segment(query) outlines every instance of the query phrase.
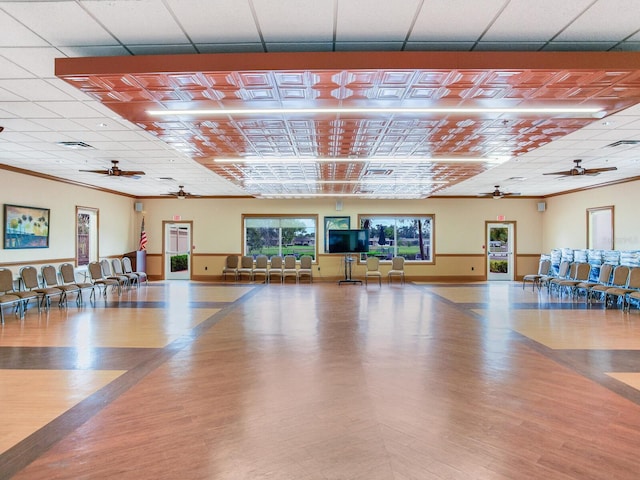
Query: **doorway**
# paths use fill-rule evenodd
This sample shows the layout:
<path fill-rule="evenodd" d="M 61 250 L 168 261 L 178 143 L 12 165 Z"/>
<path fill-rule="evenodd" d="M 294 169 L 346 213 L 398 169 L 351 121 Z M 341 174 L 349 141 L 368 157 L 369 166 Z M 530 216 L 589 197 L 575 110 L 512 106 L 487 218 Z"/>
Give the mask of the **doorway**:
<path fill-rule="evenodd" d="M 191 248 L 192 222 L 167 222 L 163 222 L 164 228 L 163 246 L 164 256 L 164 278 L 168 280 L 189 280 L 191 277 Z"/>
<path fill-rule="evenodd" d="M 514 246 L 515 242 L 514 229 L 515 226 L 513 222 L 492 223 L 486 222 L 486 229 L 487 261 L 487 280 L 492 281 L 514 281 Z"/>

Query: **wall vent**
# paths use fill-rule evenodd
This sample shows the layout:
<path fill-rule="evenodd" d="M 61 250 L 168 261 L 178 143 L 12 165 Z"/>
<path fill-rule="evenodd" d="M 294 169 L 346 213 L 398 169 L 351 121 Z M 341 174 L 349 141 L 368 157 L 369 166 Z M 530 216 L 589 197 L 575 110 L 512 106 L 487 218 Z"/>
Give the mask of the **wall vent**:
<path fill-rule="evenodd" d="M 640 144 L 640 140 L 620 140 L 622 141 L 617 141 L 606 146 L 607 147 L 608 147 L 631 146 Z"/>
<path fill-rule="evenodd" d="M 92 149 L 95 148 L 85 142 L 77 141 L 62 141 L 57 143 L 58 145 L 73 149 Z"/>

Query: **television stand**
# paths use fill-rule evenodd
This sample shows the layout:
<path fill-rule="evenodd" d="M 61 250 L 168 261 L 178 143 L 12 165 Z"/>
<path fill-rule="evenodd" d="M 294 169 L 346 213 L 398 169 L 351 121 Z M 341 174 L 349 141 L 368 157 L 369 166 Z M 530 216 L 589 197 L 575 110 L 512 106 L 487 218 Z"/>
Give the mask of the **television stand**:
<path fill-rule="evenodd" d="M 341 286 L 343 283 L 352 284 L 362 284 L 362 280 L 352 279 L 352 263 L 356 260 L 349 254 L 345 254 L 344 265 L 345 278 L 337 283 Z"/>

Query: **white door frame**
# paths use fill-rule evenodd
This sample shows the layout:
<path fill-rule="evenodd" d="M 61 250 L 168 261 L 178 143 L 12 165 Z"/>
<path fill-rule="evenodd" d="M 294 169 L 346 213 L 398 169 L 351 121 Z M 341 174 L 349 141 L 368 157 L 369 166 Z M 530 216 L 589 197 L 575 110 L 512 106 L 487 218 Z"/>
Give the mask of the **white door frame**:
<path fill-rule="evenodd" d="M 193 228 L 193 221 L 163 221 L 163 256 L 162 260 L 163 268 L 163 275 L 164 279 L 169 280 L 175 279 L 190 280 L 191 278 L 192 264 L 192 256 L 191 252 L 192 248 Z M 178 252 L 170 251 L 168 250 L 169 246 L 167 242 L 167 239 L 170 229 L 176 226 L 186 229 L 188 236 L 187 234 L 186 250 Z M 178 254 L 188 254 L 187 270 L 179 272 L 171 272 L 170 263 L 171 255 Z"/>
<path fill-rule="evenodd" d="M 487 280 L 492 281 L 498 280 L 501 281 L 513 281 L 515 277 L 516 225 L 516 221 L 485 221 L 486 250 L 487 258 L 486 270 L 487 274 Z M 493 245 L 490 235 L 491 230 L 497 228 L 507 228 L 507 240 L 506 245 L 503 241 L 500 245 Z M 491 272 L 491 260 L 502 260 L 506 262 L 507 272 Z"/>

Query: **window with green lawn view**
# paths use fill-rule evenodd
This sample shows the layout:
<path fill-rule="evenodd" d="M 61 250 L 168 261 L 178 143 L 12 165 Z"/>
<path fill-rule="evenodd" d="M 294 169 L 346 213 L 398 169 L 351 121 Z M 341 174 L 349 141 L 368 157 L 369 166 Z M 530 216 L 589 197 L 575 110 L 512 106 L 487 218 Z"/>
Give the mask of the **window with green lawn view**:
<path fill-rule="evenodd" d="M 433 262 L 434 215 L 395 215 L 391 216 L 375 215 L 361 215 L 359 219 L 360 228 L 369 229 L 369 252 L 361 255 L 361 261 L 370 256 L 378 257 L 382 261 L 389 261 L 395 256 L 402 256 L 408 261 Z"/>
<path fill-rule="evenodd" d="M 309 255 L 316 260 L 316 249 L 317 215 L 303 216 L 257 216 L 243 215 L 244 231 L 244 254 L 253 256 L 266 255 L 269 259 L 273 256 L 295 255 L 298 260 L 303 255 Z"/>

